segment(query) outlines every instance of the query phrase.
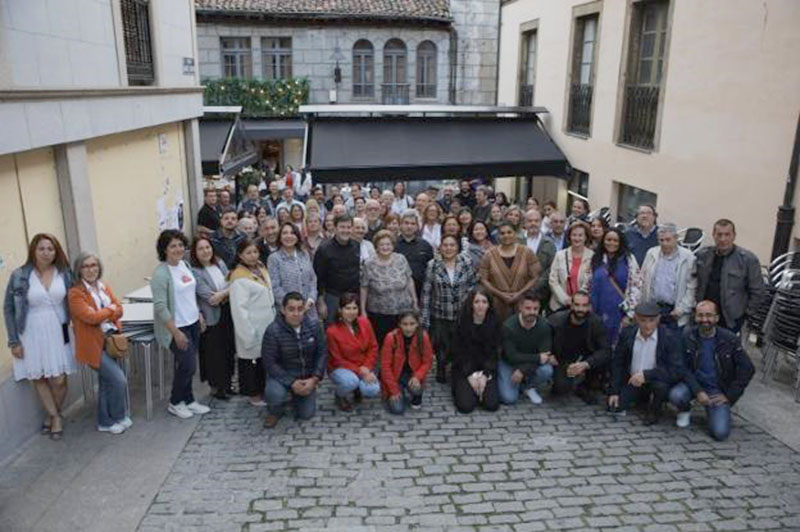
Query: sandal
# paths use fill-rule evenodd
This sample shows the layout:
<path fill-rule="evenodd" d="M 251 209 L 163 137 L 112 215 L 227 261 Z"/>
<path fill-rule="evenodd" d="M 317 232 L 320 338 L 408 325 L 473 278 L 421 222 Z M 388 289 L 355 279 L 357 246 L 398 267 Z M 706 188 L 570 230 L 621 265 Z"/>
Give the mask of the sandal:
<path fill-rule="evenodd" d="M 50 434 L 49 438 L 53 441 L 60 441 L 63 437 L 63 419 L 60 418 L 60 416 L 54 416 L 51 421 Z M 53 421 L 55 421 L 55 417 L 58 417 L 62 425 L 60 430 L 56 431 L 52 429 Z"/>

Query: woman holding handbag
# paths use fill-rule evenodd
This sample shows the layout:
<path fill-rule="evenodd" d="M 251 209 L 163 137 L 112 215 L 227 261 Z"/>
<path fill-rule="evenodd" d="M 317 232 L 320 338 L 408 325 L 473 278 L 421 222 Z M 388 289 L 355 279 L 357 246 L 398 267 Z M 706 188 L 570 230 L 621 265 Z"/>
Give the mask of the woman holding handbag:
<path fill-rule="evenodd" d="M 97 372 L 99 385 L 97 417 L 97 431 L 120 434 L 131 426 L 132 422 L 126 413 L 126 396 L 127 380 L 123 371 L 111 355 L 124 356 L 127 352 L 127 339 L 121 335 L 121 320 L 123 308 L 109 287 L 100 281 L 103 271 L 102 264 L 98 256 L 91 253 L 81 252 L 75 261 L 74 268 L 76 283 L 68 292 L 69 307 L 75 334 L 77 360 L 88 365 Z"/>
<path fill-rule="evenodd" d="M 570 306 L 572 295 L 580 290 L 589 292 L 592 278 L 591 262 L 594 252 L 587 247 L 590 239 L 590 226 L 583 221 L 576 221 L 566 230 L 565 241 L 570 246 L 556 252 L 549 274 L 549 286 L 551 291 L 550 306 L 551 311 L 556 311 Z"/>
<path fill-rule="evenodd" d="M 639 301 L 642 281 L 637 261 L 628 248 L 624 234 L 615 227 L 606 232 L 591 260 L 592 271 L 591 292 L 591 302 L 593 310 L 601 319 L 607 331 L 610 345 L 615 346 L 620 328 L 633 318 L 634 310 Z"/>

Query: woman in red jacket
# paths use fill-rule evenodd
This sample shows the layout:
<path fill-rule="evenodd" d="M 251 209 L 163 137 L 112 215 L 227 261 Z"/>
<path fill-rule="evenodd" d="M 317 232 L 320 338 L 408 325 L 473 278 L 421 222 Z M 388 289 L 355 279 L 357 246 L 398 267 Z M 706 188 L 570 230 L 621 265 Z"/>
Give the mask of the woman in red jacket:
<path fill-rule="evenodd" d="M 356 403 L 361 402 L 362 397 L 377 397 L 380 392 L 380 384 L 374 371 L 378 352 L 378 345 L 371 325 L 367 317 L 359 315 L 358 296 L 354 293 L 345 293 L 340 298 L 336 321 L 328 327 L 327 333 L 329 356 L 328 373 L 335 386 L 335 399 L 337 407 L 343 411 L 349 411 L 353 409 L 349 397 L 352 392 Z"/>
<path fill-rule="evenodd" d="M 381 353 L 381 382 L 390 412 L 399 415 L 404 413 L 406 401 L 405 392 L 410 396 L 410 405 L 413 410 L 421 407 L 424 382 L 432 365 L 433 355 L 430 339 L 426 331 L 421 326 L 417 312 L 410 311 L 400 315 L 399 327 L 388 333 L 384 340 Z"/>

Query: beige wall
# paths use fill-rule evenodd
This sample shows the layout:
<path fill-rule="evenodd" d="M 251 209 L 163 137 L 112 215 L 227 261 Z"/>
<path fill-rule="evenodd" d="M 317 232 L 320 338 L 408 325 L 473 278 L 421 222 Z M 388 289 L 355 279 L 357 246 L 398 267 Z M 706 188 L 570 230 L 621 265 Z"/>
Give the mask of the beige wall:
<path fill-rule="evenodd" d="M 785 0 L 755 2 L 748 0 L 672 0 L 672 26 L 660 130 L 660 143 L 652 154 L 616 146 L 614 136 L 627 2 L 623 0 L 603 0 L 600 19 L 591 136 L 588 140 L 564 133 L 572 7 L 586 2 L 574 0 L 517 0 L 504 6 L 502 18 L 499 103 L 513 105 L 516 100 L 520 24 L 538 19 L 538 50 L 534 104 L 547 107 L 551 113 L 544 119 L 551 134 L 574 167 L 589 173 L 589 197 L 593 207 L 613 204 L 614 181 L 629 184 L 657 193 L 661 220 L 710 229 L 715 218 L 728 217 L 738 222 L 738 242 L 756 252 L 763 261 L 768 260 L 775 223 L 775 213 L 782 197 L 800 103 L 800 63 L 796 54 L 800 47 L 800 2 Z"/>
<path fill-rule="evenodd" d="M 0 157 L 0 240 L 0 284 L 4 295 L 11 272 L 25 262 L 27 255 L 27 244 L 35 233 L 44 232 L 54 234 L 64 245 L 64 228 L 56 175 L 53 149 L 41 149 Z M 4 380 L 10 371 L 11 357 L 7 344 L 7 335 L 5 323 L 0 324 L 0 381 Z"/>
<path fill-rule="evenodd" d="M 157 262 L 155 243 L 159 233 L 157 203 L 163 197 L 166 209 L 172 208 L 181 194 L 184 200 L 184 228 L 192 224 L 188 211 L 188 192 L 181 123 L 175 123 L 92 140 L 87 143 L 88 171 L 92 192 L 99 250 L 105 266 L 104 276 L 119 297 L 147 283 L 143 278 L 150 276 Z M 160 134 L 167 143 L 160 142 Z"/>

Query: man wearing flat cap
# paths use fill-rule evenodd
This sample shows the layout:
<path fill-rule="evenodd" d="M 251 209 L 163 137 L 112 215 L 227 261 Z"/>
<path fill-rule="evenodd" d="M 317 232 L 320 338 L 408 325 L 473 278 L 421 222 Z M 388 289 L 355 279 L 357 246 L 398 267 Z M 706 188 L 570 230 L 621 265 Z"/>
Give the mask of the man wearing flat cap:
<path fill-rule="evenodd" d="M 621 333 L 611 362 L 611 378 L 608 405 L 613 412 L 623 414 L 635 402 L 644 404 L 646 409 L 644 425 L 652 425 L 659 421 L 663 405 L 666 399 L 671 386 L 683 379 L 685 371 L 682 355 L 680 337 L 660 324 L 660 309 L 655 303 L 647 302 L 638 305 L 635 310 L 635 324 L 625 328 Z"/>

